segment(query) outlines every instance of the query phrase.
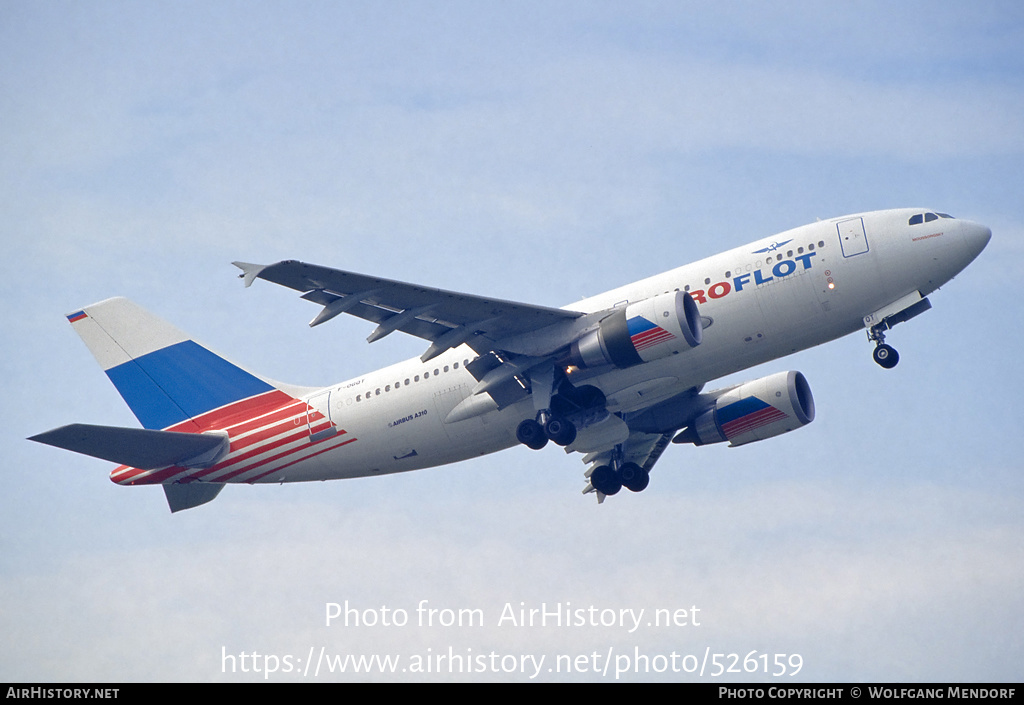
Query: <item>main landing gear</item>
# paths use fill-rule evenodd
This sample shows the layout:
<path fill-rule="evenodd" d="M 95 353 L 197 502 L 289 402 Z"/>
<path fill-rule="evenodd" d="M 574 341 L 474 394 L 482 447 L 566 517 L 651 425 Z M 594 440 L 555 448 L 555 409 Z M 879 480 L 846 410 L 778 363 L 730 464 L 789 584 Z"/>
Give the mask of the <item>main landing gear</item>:
<path fill-rule="evenodd" d="M 537 420 L 529 419 L 522 421 L 519 425 L 516 432 L 517 440 L 532 449 L 538 450 L 544 447 L 549 440 L 561 446 L 567 446 L 575 440 L 577 433 L 575 425 L 562 417 L 552 415 L 548 412 L 539 412 Z"/>
<path fill-rule="evenodd" d="M 629 462 L 621 464 L 616 470 L 613 466 L 617 463 L 611 465 L 600 465 L 591 472 L 589 479 L 593 488 L 605 495 L 610 496 L 616 494 L 623 487 L 635 492 L 643 491 L 649 485 L 650 479 L 648 471 L 635 463 Z"/>
<path fill-rule="evenodd" d="M 873 352 L 873 360 L 882 367 L 886 369 L 890 369 L 896 366 L 899 361 L 899 353 L 892 347 L 884 343 L 885 337 L 884 331 L 888 329 L 887 325 L 885 323 L 873 326 L 868 329 L 868 338 L 877 345 Z"/>
<path fill-rule="evenodd" d="M 549 440 L 560 446 L 569 446 L 577 437 L 577 427 L 569 418 L 579 419 L 581 413 L 589 409 L 602 408 L 605 403 L 604 395 L 597 388 L 585 385 L 577 388 L 568 383 L 562 370 L 549 365 L 533 370 L 530 375 L 531 394 L 536 414 L 534 419 L 526 419 L 519 424 L 516 434 L 518 441 L 535 450 L 543 448 Z"/>
<path fill-rule="evenodd" d="M 594 419 L 589 415 L 600 410 L 607 416 L 605 395 L 598 388 L 587 385 L 576 387 L 569 383 L 563 372 L 550 366 L 533 369 L 530 375 L 531 394 L 536 414 L 534 419 L 524 419 L 517 427 L 516 436 L 519 442 L 534 450 L 544 448 L 549 440 L 560 446 L 569 446 L 577 439 L 576 421 L 585 427 Z M 586 491 L 596 491 L 605 496 L 615 495 L 624 487 L 634 492 L 644 491 L 650 483 L 649 472 L 635 462 L 623 462 L 624 454 L 622 445 L 618 444 L 608 456 L 607 463 L 593 468 L 589 474 L 590 487 Z"/>

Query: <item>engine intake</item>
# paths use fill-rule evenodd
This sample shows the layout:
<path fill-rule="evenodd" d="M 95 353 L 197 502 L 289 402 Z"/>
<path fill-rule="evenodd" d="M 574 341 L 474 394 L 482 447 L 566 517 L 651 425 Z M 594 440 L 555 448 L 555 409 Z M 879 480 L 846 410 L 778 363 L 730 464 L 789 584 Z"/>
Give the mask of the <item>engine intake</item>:
<path fill-rule="evenodd" d="M 622 369 L 659 359 L 701 344 L 703 328 L 696 304 L 687 292 L 673 291 L 634 303 L 618 309 L 600 321 L 598 328 L 589 332 L 573 343 L 570 349 L 570 363 L 581 368 L 593 368 L 610 364 Z"/>
<path fill-rule="evenodd" d="M 778 373 L 737 386 L 718 397 L 712 407 L 702 413 L 685 429 L 674 438 L 673 442 L 700 445 L 729 441 L 731 447 L 777 436 L 808 424 L 815 418 L 814 403 L 808 382 L 801 372 L 790 371 Z"/>

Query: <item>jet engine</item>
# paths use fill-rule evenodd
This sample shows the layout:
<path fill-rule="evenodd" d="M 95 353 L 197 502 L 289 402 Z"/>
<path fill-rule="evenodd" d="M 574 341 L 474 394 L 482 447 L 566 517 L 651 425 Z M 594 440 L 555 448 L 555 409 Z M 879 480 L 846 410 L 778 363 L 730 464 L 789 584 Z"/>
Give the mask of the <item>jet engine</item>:
<path fill-rule="evenodd" d="M 814 419 L 814 402 L 808 382 L 801 372 L 789 371 L 775 374 L 739 385 L 718 396 L 713 406 L 702 413 L 685 429 L 674 438 L 673 442 L 700 445 L 729 441 L 731 447 L 777 436 L 808 424 Z"/>
<path fill-rule="evenodd" d="M 673 291 L 621 307 L 600 321 L 599 326 L 571 344 L 569 363 L 580 368 L 593 368 L 610 364 L 622 369 L 661 358 L 699 345 L 702 339 L 702 323 L 696 304 L 686 291 Z"/>

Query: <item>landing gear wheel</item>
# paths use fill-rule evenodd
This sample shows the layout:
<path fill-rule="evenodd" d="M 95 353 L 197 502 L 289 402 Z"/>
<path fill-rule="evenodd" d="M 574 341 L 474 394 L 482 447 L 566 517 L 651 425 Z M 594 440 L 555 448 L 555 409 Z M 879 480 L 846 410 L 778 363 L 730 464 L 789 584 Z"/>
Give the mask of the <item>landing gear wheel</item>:
<path fill-rule="evenodd" d="M 896 350 L 887 344 L 879 344 L 873 352 L 873 358 L 875 362 L 885 369 L 890 369 L 896 366 L 899 360 L 899 356 Z"/>
<path fill-rule="evenodd" d="M 574 424 L 560 417 L 554 416 L 549 419 L 544 427 L 544 432 L 548 439 L 561 446 L 567 446 L 575 440 L 577 433 Z"/>
<path fill-rule="evenodd" d="M 639 492 L 644 490 L 650 483 L 649 473 L 640 466 L 634 463 L 624 463 L 618 472 L 623 486 L 633 492 Z"/>
<path fill-rule="evenodd" d="M 540 450 L 547 444 L 548 438 L 544 431 L 543 427 L 536 421 L 531 419 L 526 419 L 519 424 L 516 433 L 517 440 L 533 450 Z"/>
<path fill-rule="evenodd" d="M 622 486 L 622 483 L 617 474 L 612 468 L 606 465 L 602 465 L 594 469 L 590 476 L 590 481 L 594 489 L 608 496 L 618 493 Z"/>

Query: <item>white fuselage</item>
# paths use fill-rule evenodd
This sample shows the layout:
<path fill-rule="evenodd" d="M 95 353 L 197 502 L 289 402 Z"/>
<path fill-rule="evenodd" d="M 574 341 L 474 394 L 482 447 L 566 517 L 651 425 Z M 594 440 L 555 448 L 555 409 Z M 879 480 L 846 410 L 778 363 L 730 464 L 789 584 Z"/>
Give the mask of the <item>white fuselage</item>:
<path fill-rule="evenodd" d="M 567 309 L 590 313 L 676 290 L 689 291 L 704 321 L 703 342 L 690 350 L 625 369 L 608 366 L 594 370 L 570 370 L 570 379 L 598 387 L 608 399 L 611 412 L 627 412 L 650 406 L 709 381 L 864 329 L 866 317 L 915 292 L 925 297 L 960 271 L 981 251 L 991 234 L 986 227 L 949 217 L 909 226 L 909 217 L 923 210 L 876 211 L 823 221 L 784 232 L 569 305 Z M 465 367 L 477 354 L 464 345 L 427 362 L 408 360 L 316 392 L 303 398 L 345 433 L 350 442 L 257 480 L 261 482 L 303 481 L 368 476 L 441 465 L 516 446 L 515 428 L 522 420 L 535 414 L 532 399 L 449 424 L 444 419 L 470 394 L 477 381 Z"/>

